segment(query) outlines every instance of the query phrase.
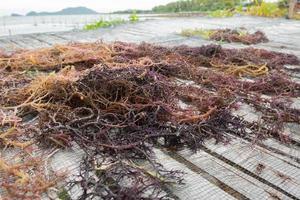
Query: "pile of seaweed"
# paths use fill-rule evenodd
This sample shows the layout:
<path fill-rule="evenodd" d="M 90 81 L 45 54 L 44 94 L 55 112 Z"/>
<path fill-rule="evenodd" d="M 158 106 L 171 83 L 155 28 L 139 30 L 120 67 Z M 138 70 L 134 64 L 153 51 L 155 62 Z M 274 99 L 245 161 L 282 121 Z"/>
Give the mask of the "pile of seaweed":
<path fill-rule="evenodd" d="M 241 43 L 248 45 L 253 44 L 264 43 L 269 41 L 265 34 L 263 32 L 259 31 L 257 31 L 253 33 L 249 33 L 248 31 L 244 31 L 228 29 L 216 29 L 218 30 L 214 30 L 210 37 L 211 40 L 222 41 L 228 42 L 230 43 L 234 42 Z"/>
<path fill-rule="evenodd" d="M 269 41 L 267 37 L 264 32 L 260 31 L 257 31 L 253 33 L 251 33 L 244 28 L 232 29 L 227 28 L 225 29 L 196 29 L 192 30 L 186 29 L 188 30 L 183 30 L 181 34 L 184 36 L 199 36 L 203 37 L 207 39 L 224 42 L 233 43 L 241 43 L 247 45 L 262 43 L 265 43 Z"/>
<path fill-rule="evenodd" d="M 299 65 L 299 59 L 293 55 L 251 48 L 241 49 L 225 49 L 217 45 L 194 47 L 183 46 L 169 47 L 157 46 L 145 43 L 137 44 L 118 42 L 108 44 L 100 43 L 77 43 L 36 50 L 24 50 L 0 57 L 0 67 L 2 71 L 0 86 L 1 101 L 0 118 L 1 122 L 0 135 L 0 144 L 3 148 L 3 152 L 15 149 L 25 152 L 26 156 L 20 157 L 17 163 L 11 163 L 3 158 L 0 159 L 0 169 L 3 173 L 1 185 L 9 199 L 39 199 L 44 192 L 63 180 L 64 175 L 48 172 L 43 174 L 42 155 L 29 156 L 35 148 L 43 149 L 47 152 L 54 148 L 68 149 L 77 146 L 86 153 L 80 167 L 80 174 L 74 179 L 66 181 L 65 186 L 69 191 L 76 187 L 79 192 L 78 199 L 154 199 L 173 198 L 167 188 L 171 184 L 182 184 L 183 178 L 181 171 L 168 170 L 155 158 L 154 149 L 161 148 L 174 151 L 186 147 L 194 151 L 199 150 L 207 139 L 214 139 L 218 142 L 227 143 L 230 135 L 259 140 L 271 137 L 286 143 L 289 138 L 283 134 L 283 125 L 287 122 L 300 123 L 300 111 L 290 107 L 290 97 L 300 97 L 300 85 L 292 81 L 284 65 Z M 262 114 L 261 122 L 249 122 L 243 118 L 232 114 L 232 110 L 238 109 L 238 102 L 249 104 Z M 265 94 L 273 98 L 262 98 Z"/>

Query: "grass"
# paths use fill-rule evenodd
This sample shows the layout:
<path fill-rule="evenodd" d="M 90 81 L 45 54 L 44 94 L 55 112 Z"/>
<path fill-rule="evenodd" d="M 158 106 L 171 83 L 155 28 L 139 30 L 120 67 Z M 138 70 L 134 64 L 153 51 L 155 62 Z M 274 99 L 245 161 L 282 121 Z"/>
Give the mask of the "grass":
<path fill-rule="evenodd" d="M 117 25 L 124 24 L 126 21 L 122 19 L 117 19 L 109 20 L 99 19 L 101 20 L 85 25 L 83 29 L 86 30 L 95 30 L 101 28 L 112 27 Z"/>
<path fill-rule="evenodd" d="M 207 39 L 209 39 L 211 34 L 215 31 L 212 30 L 199 28 L 194 28 L 196 29 L 185 29 L 181 31 L 180 35 L 187 37 L 191 37 L 196 36 L 201 37 Z"/>
<path fill-rule="evenodd" d="M 232 17 L 235 13 L 234 11 L 230 10 L 217 10 L 215 11 L 210 12 L 209 11 L 208 16 L 213 17 L 219 18 L 228 17 Z"/>
<path fill-rule="evenodd" d="M 278 3 L 262 2 L 261 4 L 257 4 L 249 7 L 248 8 L 246 12 L 246 14 L 248 14 L 253 16 L 270 17 L 283 17 L 287 15 L 287 9 L 285 8 L 281 8 L 279 7 Z"/>
<path fill-rule="evenodd" d="M 300 14 L 296 14 L 293 19 L 300 20 Z"/>
<path fill-rule="evenodd" d="M 132 23 L 135 23 L 139 21 L 140 20 L 138 15 L 134 12 L 129 16 L 129 18 L 130 19 L 126 20 L 120 18 L 109 20 L 107 20 L 101 19 L 95 22 L 88 24 L 85 25 L 83 29 L 86 30 L 95 30 L 101 28 L 113 27 L 122 24 L 127 23 L 128 21 Z"/>
<path fill-rule="evenodd" d="M 137 12 L 133 12 L 129 17 L 129 21 L 133 23 L 140 21 L 139 20 L 139 16 L 135 13 Z"/>

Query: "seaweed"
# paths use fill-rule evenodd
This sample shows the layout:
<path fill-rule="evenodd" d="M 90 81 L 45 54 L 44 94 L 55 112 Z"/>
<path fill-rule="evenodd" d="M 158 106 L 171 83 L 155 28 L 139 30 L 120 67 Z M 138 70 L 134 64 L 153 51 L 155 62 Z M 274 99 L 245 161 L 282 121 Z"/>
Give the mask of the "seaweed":
<path fill-rule="evenodd" d="M 204 38 L 207 39 L 224 42 L 233 43 L 241 43 L 247 45 L 262 43 L 265 43 L 269 41 L 265 34 L 261 31 L 257 31 L 253 33 L 248 32 L 245 28 L 233 29 L 225 28 L 227 29 L 207 29 L 209 30 L 203 29 L 188 29 L 182 30 L 181 35 L 189 37 L 194 36 L 199 36 Z"/>
<path fill-rule="evenodd" d="M 263 32 L 259 31 L 257 31 L 253 33 L 249 33 L 246 31 L 242 31 L 227 29 L 223 29 L 225 30 L 216 30 L 210 35 L 210 39 L 212 40 L 221 41 L 225 41 L 230 43 L 235 42 L 242 43 L 248 45 L 252 44 L 265 43 L 269 41 L 268 39 Z"/>
<path fill-rule="evenodd" d="M 72 44 L 57 46 L 52 48 L 17 52 L 0 59 L 0 66 L 3 71 L 10 75 L 1 86 L 1 115 L 2 127 L 0 135 L 0 142 L 13 148 L 26 149 L 26 145 L 15 145 L 24 142 L 48 149 L 55 148 L 69 148 L 76 145 L 86 153 L 80 167 L 80 174 L 74 179 L 67 181 L 66 188 L 70 191 L 76 187 L 80 192 L 76 199 L 156 199 L 173 198 L 166 188 L 171 184 L 183 184 L 183 174 L 179 171 L 166 170 L 155 156 L 154 148 L 164 148 L 175 151 L 185 147 L 195 152 L 201 148 L 205 141 L 212 138 L 220 143 L 228 143 L 231 135 L 247 138 L 252 137 L 262 139 L 272 137 L 287 143 L 289 138 L 283 137 L 283 123 L 290 122 L 299 123 L 299 109 L 290 108 L 290 97 L 299 97 L 300 85 L 292 80 L 283 66 L 287 64 L 299 64 L 298 58 L 293 55 L 252 48 L 238 49 L 225 49 L 218 45 L 210 45 L 199 47 L 178 46 L 174 47 L 157 46 L 145 43 L 137 44 L 118 42 L 109 44 L 99 43 Z M 248 122 L 242 117 L 232 115 L 232 110 L 237 109 L 239 101 L 252 105 L 257 111 L 262 113 L 262 122 Z M 22 70 L 34 70 L 38 70 L 28 79 L 28 75 L 17 79 Z M 20 83 L 10 85 L 10 80 L 16 79 Z M 265 94 L 273 98 L 264 98 Z M 24 132 L 30 132 L 30 138 Z M 29 122 L 35 120 L 34 126 Z M 17 131 L 12 136 L 11 131 Z M 18 192 L 18 188 L 13 189 Z"/>
<path fill-rule="evenodd" d="M 18 156 L 14 158 L 14 163 L 7 161 L 0 157 L 1 184 L 0 182 L 1 189 L 3 189 L 7 195 L 7 199 L 41 199 L 42 194 L 47 191 L 47 189 L 57 184 L 57 182 L 63 179 L 63 174 L 45 174 L 44 169 L 43 163 L 43 159 L 40 157 L 22 155 L 21 151 Z"/>

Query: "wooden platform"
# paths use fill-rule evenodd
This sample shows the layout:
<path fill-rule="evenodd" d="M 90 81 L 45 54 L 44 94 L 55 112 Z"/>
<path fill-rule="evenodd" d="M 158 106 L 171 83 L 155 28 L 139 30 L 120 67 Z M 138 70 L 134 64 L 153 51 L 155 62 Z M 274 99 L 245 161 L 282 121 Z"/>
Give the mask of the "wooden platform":
<path fill-rule="evenodd" d="M 217 144 L 212 141 L 207 141 L 203 146 L 201 151 L 194 153 L 184 150 L 176 153 L 161 149 L 156 149 L 155 152 L 158 158 L 167 169 L 179 169 L 185 172 L 185 185 L 173 186 L 169 188 L 174 198 L 181 199 L 265 199 L 300 199 L 300 125 L 287 124 L 286 130 L 294 141 L 289 144 L 283 144 L 274 139 L 269 139 L 260 144 L 253 144 L 248 140 L 231 136 L 232 140 L 229 145 Z M 195 46 L 211 43 L 212 42 L 197 38 L 185 38 L 178 35 L 182 28 L 225 28 L 244 27 L 250 30 L 263 30 L 271 41 L 267 43 L 255 45 L 256 48 L 263 48 L 278 51 L 292 53 L 300 57 L 300 21 L 246 17 L 238 17 L 219 19 L 213 19 L 202 17 L 194 18 L 179 18 L 152 20 L 135 24 L 127 24 L 112 28 L 86 32 L 85 31 L 21 35 L 6 37 L 0 37 L 0 48 L 7 50 L 13 50 L 17 48 L 32 48 L 46 47 L 58 44 L 73 42 L 93 42 L 99 40 L 109 42 L 113 41 L 140 42 L 144 41 L 168 46 L 184 44 Z M 76 173 L 78 169 L 78 162 L 81 158 L 83 153 L 78 149 L 59 151 L 54 155 L 50 165 L 57 170 L 68 168 L 70 172 Z M 255 120 L 259 119 L 259 113 L 255 113 L 249 105 L 242 105 L 240 110 L 235 114 L 244 116 L 248 120 Z M 221 44 L 225 47 L 241 48 L 246 46 L 237 44 Z M 300 108 L 300 98 L 296 98 L 293 106 Z M 300 74 L 292 74 L 296 82 L 300 80 Z M 261 171 L 258 166 L 265 166 Z M 72 196 L 76 197 L 76 191 Z"/>

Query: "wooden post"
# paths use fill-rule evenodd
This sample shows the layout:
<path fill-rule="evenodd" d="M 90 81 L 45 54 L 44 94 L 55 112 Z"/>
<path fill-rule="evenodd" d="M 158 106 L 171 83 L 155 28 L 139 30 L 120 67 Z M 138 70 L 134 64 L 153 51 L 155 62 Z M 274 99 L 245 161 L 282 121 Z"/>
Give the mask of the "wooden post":
<path fill-rule="evenodd" d="M 291 19 L 293 18 L 295 10 L 295 7 L 297 3 L 297 0 L 290 0 L 289 3 L 289 7 L 288 18 Z"/>

